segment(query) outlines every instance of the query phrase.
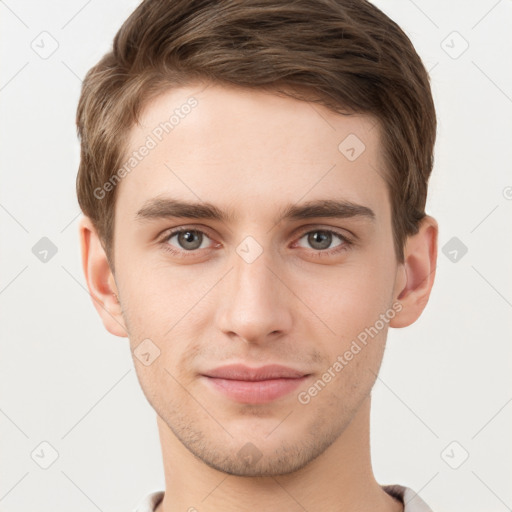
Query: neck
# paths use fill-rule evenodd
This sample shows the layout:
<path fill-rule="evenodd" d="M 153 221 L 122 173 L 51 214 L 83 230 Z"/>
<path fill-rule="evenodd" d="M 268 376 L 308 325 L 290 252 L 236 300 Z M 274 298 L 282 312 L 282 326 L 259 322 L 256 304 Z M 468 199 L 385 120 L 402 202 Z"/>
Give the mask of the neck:
<path fill-rule="evenodd" d="M 243 477 L 226 474 L 208 466 L 187 450 L 163 421 L 157 416 L 164 466 L 166 487 L 164 498 L 157 508 L 157 512 L 174 512 L 186 510 L 204 512 L 252 510 L 256 508 L 268 512 L 282 512 L 300 510 L 314 510 L 318 512 L 329 512 L 341 510 L 373 510 L 381 512 L 403 512 L 403 505 L 384 491 L 374 478 L 371 465 L 369 436 L 370 398 L 368 396 L 351 422 L 333 444 L 319 456 L 300 470 L 290 474 L 259 477 Z"/>

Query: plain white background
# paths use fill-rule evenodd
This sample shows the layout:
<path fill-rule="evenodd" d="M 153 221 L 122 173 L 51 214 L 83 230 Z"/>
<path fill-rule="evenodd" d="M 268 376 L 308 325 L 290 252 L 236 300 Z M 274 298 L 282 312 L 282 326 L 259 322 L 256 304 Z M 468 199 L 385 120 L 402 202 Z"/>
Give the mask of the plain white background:
<path fill-rule="evenodd" d="M 0 303 L 1 325 L 0 392 L 0 511 L 131 511 L 148 492 L 165 488 L 155 414 L 140 391 L 126 339 L 116 338 L 105 331 L 86 291 L 81 266 L 77 227 L 79 211 L 74 190 L 79 157 L 74 120 L 82 77 L 110 47 L 113 36 L 138 1 L 23 1 L 0 2 L 1 46 L 0 107 L 1 130 L 0 245 Z M 435 160 L 427 210 L 440 224 L 437 276 L 430 302 L 420 320 L 410 328 L 390 331 L 382 370 L 373 393 L 372 454 L 376 477 L 381 484 L 398 483 L 412 487 L 437 512 L 511 511 L 512 399 L 511 373 L 512 253 L 512 143 L 511 1 L 380 0 L 375 3 L 406 31 L 430 72 L 439 121 Z M 32 250 L 43 236 L 51 240 L 57 252 L 42 263 Z M 53 449 L 58 457 L 46 470 L 40 466 L 52 461 Z"/>

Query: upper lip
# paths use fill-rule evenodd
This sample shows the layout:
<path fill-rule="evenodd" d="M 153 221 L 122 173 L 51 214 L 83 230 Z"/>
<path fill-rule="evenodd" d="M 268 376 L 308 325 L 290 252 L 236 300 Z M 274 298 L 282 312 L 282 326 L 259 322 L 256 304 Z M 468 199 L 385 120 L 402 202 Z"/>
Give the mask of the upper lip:
<path fill-rule="evenodd" d="M 207 371 L 203 375 L 210 377 L 234 380 L 253 381 L 258 381 L 282 378 L 300 378 L 308 374 L 292 368 L 274 364 L 264 366 L 257 368 L 253 368 L 240 364 L 233 364 L 220 367 Z"/>

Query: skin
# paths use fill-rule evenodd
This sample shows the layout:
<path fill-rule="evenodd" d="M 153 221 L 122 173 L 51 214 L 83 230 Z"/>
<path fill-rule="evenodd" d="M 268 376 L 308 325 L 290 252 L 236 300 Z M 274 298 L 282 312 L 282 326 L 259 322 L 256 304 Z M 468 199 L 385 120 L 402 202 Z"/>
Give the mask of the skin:
<path fill-rule="evenodd" d="M 148 337 L 161 353 L 148 367 L 134 356 L 134 363 L 141 387 L 156 413 L 164 463 L 166 492 L 157 512 L 185 511 L 193 507 L 202 512 L 215 511 L 264 511 L 403 510 L 403 505 L 380 488 L 372 472 L 369 437 L 371 392 L 383 357 L 388 327 L 402 328 L 416 321 L 427 303 L 435 275 L 438 227 L 436 220 L 427 215 L 417 234 L 407 239 L 404 264 L 398 264 L 393 248 L 391 208 L 384 176 L 379 124 L 368 115 L 338 115 L 323 107 L 263 91 L 213 85 L 192 85 L 165 92 L 145 107 L 139 125 L 132 127 L 128 142 L 130 151 L 142 146 L 149 132 L 192 95 L 199 103 L 118 185 L 114 237 L 115 276 L 110 270 L 103 247 L 89 218 L 81 218 L 80 229 L 84 273 L 94 304 L 109 333 L 128 338 L 132 352 Z M 243 363 L 255 367 L 276 362 L 311 374 L 307 381 L 292 393 L 266 404 L 240 404 L 209 388 L 200 377 L 200 372 L 230 363 Z M 137 220 L 135 216 L 145 203 L 153 197 L 171 196 L 186 201 L 207 201 L 234 214 L 228 222 L 206 219 L 164 218 Z M 345 199 L 372 209 L 376 217 L 324 218 L 276 222 L 282 207 L 318 199 Z M 366 328 L 397 303 L 402 308 L 307 405 L 297 401 L 298 392 L 308 390 Z M 166 231 L 183 225 L 203 232 L 200 248 L 191 251 L 178 236 L 165 239 Z M 355 134 L 367 147 L 355 161 L 349 161 L 337 147 L 350 134 Z M 324 250 L 312 235 L 328 228 L 357 241 L 337 254 L 331 253 L 345 243 L 334 234 Z M 247 236 L 252 236 L 264 252 L 252 262 L 245 261 L 235 250 Z M 246 445 L 259 455 L 250 462 L 240 457 L 239 452 Z M 181 252 L 181 258 L 165 250 L 166 244 Z"/>

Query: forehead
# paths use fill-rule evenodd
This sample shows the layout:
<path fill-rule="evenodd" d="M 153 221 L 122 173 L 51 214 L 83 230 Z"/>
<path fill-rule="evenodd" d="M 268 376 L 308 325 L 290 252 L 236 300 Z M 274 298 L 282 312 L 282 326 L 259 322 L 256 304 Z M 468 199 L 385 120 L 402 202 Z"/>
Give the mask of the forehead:
<path fill-rule="evenodd" d="M 260 90 L 214 85 L 192 85 L 166 91 L 145 106 L 138 124 L 130 129 L 124 177 L 118 186 L 116 213 L 132 216 L 149 198 L 167 196 L 196 202 L 205 201 L 230 210 L 237 219 L 272 216 L 274 212 L 269 207 L 262 210 L 261 205 L 275 205 L 276 211 L 286 205 L 318 199 L 342 199 L 371 207 L 378 216 L 390 215 L 385 181 L 379 125 L 371 116 L 337 114 L 318 104 L 306 102 Z"/>

